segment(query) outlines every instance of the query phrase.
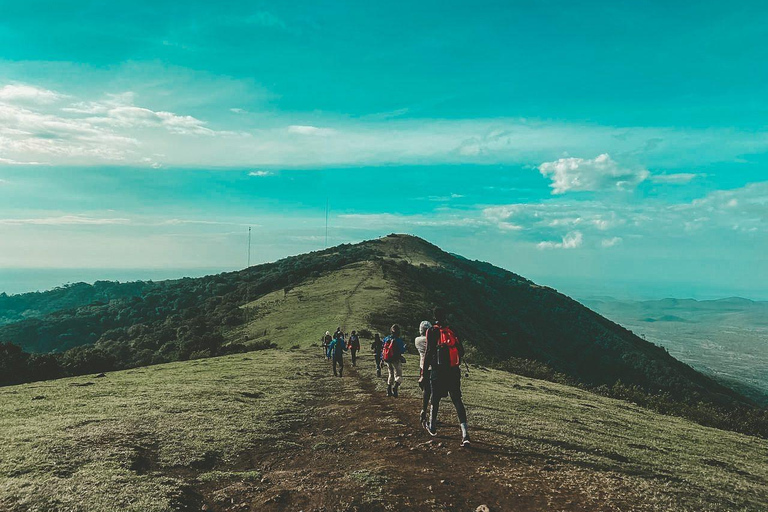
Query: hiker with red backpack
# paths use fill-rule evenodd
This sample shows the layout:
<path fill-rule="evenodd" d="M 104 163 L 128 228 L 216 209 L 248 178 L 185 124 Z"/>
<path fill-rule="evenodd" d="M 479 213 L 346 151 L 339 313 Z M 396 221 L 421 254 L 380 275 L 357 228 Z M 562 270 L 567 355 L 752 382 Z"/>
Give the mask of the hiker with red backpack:
<path fill-rule="evenodd" d="M 354 329 L 349 337 L 348 346 L 349 351 L 350 349 L 352 366 L 356 366 L 356 355 L 360 348 L 360 341 L 358 335 Z"/>
<path fill-rule="evenodd" d="M 429 372 L 429 385 L 431 389 L 431 412 L 429 421 L 423 421 L 423 426 L 432 437 L 437 435 L 436 428 L 440 399 L 449 395 L 456 409 L 460 424 L 462 436 L 461 446 L 468 446 L 470 441 L 468 432 L 466 410 L 462 400 L 461 387 L 461 374 L 460 363 L 464 353 L 464 347 L 448 325 L 446 311 L 442 308 L 437 306 L 434 310 L 435 323 L 426 333 L 427 342 L 424 360 L 424 373 Z M 426 386 L 423 374 L 418 381 Z"/>
<path fill-rule="evenodd" d="M 391 334 L 383 339 L 382 358 L 388 367 L 387 392 L 387 396 L 397 397 L 402 378 L 402 364 L 403 360 L 402 355 L 405 351 L 405 343 L 400 337 L 400 327 L 395 323 L 390 330 Z"/>

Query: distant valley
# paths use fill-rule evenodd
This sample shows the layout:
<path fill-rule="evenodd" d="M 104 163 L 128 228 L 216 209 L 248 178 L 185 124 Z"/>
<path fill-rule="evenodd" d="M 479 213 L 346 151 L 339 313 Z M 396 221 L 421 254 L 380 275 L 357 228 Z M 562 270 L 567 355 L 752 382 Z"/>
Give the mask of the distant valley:
<path fill-rule="evenodd" d="M 618 300 L 608 296 L 580 300 L 583 304 L 650 341 L 667 348 L 672 356 L 748 395 L 764 404 L 768 403 L 768 302 L 735 297 L 716 300 L 670 299 L 643 301 Z"/>

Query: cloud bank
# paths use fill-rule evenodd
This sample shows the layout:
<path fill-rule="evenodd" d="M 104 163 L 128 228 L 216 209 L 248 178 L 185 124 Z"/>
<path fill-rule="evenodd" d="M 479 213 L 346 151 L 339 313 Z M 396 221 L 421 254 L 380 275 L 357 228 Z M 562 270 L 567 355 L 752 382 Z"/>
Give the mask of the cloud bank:
<path fill-rule="evenodd" d="M 334 166 L 408 164 L 483 164 L 538 165 L 539 172 L 551 181 L 553 194 L 594 190 L 629 190 L 649 178 L 656 183 L 685 184 L 695 176 L 669 170 L 716 161 L 732 161 L 748 153 L 768 149 L 768 133 L 640 127 L 633 128 L 561 123 L 512 118 L 484 119 L 350 118 L 328 113 L 286 114 L 237 110 L 234 116 L 229 104 L 210 120 L 184 112 L 149 108 L 138 93 L 107 91 L 94 100 L 29 84 L 6 84 L 0 87 L 0 164 L 181 166 L 185 167 L 263 167 L 316 168 Z M 646 165 L 664 169 L 665 174 L 650 175 Z M 569 157 L 562 154 L 599 155 L 595 158 Z M 625 163 L 639 161 L 640 154 L 645 165 Z"/>

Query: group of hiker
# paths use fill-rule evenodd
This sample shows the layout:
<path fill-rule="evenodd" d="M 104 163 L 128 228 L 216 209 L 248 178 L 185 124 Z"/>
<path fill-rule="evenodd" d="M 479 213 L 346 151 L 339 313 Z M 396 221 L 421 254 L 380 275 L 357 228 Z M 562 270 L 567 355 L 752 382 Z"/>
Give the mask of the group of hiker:
<path fill-rule="evenodd" d="M 454 405 L 459 419 L 462 437 L 461 446 L 468 446 L 470 442 L 468 431 L 466 410 L 462 398 L 460 365 L 464 356 L 464 347 L 448 324 L 445 310 L 437 306 L 433 312 L 433 321 L 422 321 L 419 326 L 419 336 L 415 338 L 414 344 L 420 356 L 418 384 L 422 391 L 422 408 L 420 414 L 420 420 L 423 427 L 430 436 L 437 436 L 437 420 L 441 398 L 449 397 Z M 402 381 L 402 366 L 405 361 L 406 342 L 402 339 L 400 326 L 396 324 L 390 328 L 390 334 L 382 339 L 376 332 L 370 346 L 374 356 L 377 377 L 382 377 L 382 365 L 387 367 L 387 397 L 398 397 L 398 391 Z M 332 360 L 334 376 L 342 377 L 344 365 L 343 352 L 350 351 L 353 366 L 356 366 L 356 356 L 360 349 L 360 338 L 357 330 L 345 335 L 340 326 L 333 335 L 327 330 L 321 341 L 325 356 L 328 360 Z"/>
<path fill-rule="evenodd" d="M 360 343 L 359 336 L 356 331 L 352 331 L 351 335 L 343 333 L 340 326 L 336 331 L 332 337 L 328 330 L 323 337 L 322 344 L 326 359 L 333 361 L 333 367 L 334 375 L 339 377 L 343 376 L 343 370 L 344 366 L 343 353 L 349 350 L 351 353 L 352 366 L 356 366 L 357 353 L 360 349 Z"/>

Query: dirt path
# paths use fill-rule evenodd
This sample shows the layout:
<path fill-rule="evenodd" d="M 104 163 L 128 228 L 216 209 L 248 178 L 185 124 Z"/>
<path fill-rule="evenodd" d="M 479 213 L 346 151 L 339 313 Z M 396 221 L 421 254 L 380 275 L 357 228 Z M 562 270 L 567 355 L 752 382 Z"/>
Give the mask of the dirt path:
<path fill-rule="evenodd" d="M 376 271 L 376 267 L 373 266 L 365 273 L 361 279 L 350 292 L 345 297 L 346 314 L 341 324 L 345 329 L 348 325 L 349 321 L 353 314 L 352 300 L 353 298 L 364 284 L 370 279 Z"/>
<path fill-rule="evenodd" d="M 558 489 L 542 489 L 541 472 L 547 470 L 548 461 L 510 452 L 494 443 L 491 435 L 477 426 L 472 430 L 474 444 L 469 449 L 459 447 L 459 430 L 450 400 L 441 411 L 442 426 L 440 435 L 433 439 L 422 430 L 419 421 L 420 404 L 414 393 L 394 399 L 385 396 L 383 379 L 377 379 L 370 354 L 360 359 L 355 370 L 347 360 L 343 379 L 333 377 L 328 363 L 319 355 L 302 354 L 309 364 L 300 374 L 308 381 L 307 397 L 308 419 L 296 436 L 294 446 L 263 446 L 246 455 L 235 470 L 257 470 L 262 476 L 261 481 L 234 483 L 225 487 L 204 487 L 198 490 L 205 500 L 207 510 L 293 511 L 316 512 L 349 511 L 475 511 L 481 504 L 493 511 L 594 511 L 603 509 L 581 501 L 577 495 Z M 404 387 L 415 385 L 415 375 L 411 375 Z"/>

